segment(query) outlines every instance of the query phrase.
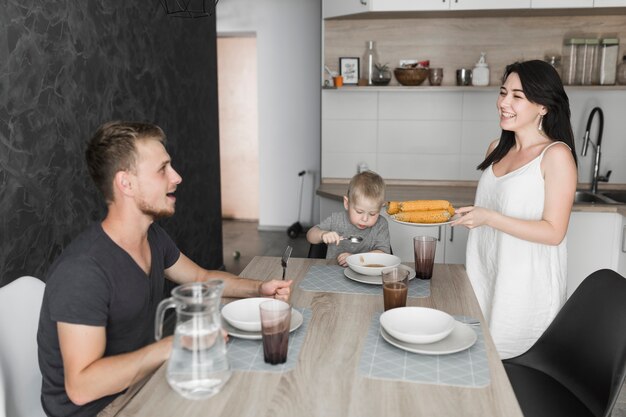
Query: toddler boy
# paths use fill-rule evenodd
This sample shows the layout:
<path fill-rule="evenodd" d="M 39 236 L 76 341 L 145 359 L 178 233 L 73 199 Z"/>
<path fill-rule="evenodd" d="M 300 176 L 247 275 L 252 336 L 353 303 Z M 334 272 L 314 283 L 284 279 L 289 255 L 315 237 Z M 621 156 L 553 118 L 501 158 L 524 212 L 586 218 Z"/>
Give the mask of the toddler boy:
<path fill-rule="evenodd" d="M 347 266 L 346 258 L 353 253 L 375 252 L 390 253 L 390 239 L 387 220 L 379 215 L 385 201 L 385 185 L 383 179 L 373 171 L 365 171 L 354 176 L 350 182 L 347 195 L 343 198 L 345 211 L 334 213 L 318 225 L 311 228 L 307 233 L 307 240 L 312 244 L 326 243 L 328 247 L 326 259 L 337 259 L 340 266 Z M 353 243 L 346 238 L 351 236 L 357 236 L 363 239 L 360 243 Z"/>

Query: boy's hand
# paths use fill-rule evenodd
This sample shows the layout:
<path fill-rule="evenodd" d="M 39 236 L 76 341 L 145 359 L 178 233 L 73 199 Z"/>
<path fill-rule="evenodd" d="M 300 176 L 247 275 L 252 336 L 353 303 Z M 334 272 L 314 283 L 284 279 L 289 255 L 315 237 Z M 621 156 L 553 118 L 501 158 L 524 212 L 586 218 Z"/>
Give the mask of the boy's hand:
<path fill-rule="evenodd" d="M 348 256 L 352 255 L 351 253 L 345 252 L 338 255 L 337 260 L 340 266 L 347 267 L 348 265 L 346 260 Z"/>
<path fill-rule="evenodd" d="M 338 245 L 341 240 L 341 238 L 337 232 L 331 231 L 327 231 L 322 233 L 321 238 L 324 243 L 328 245 L 333 244 L 334 244 Z"/>

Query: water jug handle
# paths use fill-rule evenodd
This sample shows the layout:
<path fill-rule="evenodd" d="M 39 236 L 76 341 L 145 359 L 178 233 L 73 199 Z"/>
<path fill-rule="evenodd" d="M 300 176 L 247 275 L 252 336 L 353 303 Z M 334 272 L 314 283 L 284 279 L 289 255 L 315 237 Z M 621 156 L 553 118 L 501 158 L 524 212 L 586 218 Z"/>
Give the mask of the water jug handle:
<path fill-rule="evenodd" d="M 175 307 L 179 304 L 171 297 L 161 301 L 158 306 L 156 311 L 155 320 L 155 340 L 158 341 L 162 338 L 163 334 L 163 320 L 165 312 L 167 309 Z"/>

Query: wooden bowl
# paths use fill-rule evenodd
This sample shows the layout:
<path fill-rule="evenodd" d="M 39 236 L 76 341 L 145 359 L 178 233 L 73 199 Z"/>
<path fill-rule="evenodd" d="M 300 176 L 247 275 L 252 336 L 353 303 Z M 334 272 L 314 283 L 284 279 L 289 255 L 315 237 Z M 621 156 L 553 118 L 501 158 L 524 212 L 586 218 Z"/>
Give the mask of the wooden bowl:
<path fill-rule="evenodd" d="M 396 78 L 399 83 L 405 86 L 417 86 L 421 84 L 428 76 L 429 71 L 428 68 L 394 68 L 394 74 Z"/>

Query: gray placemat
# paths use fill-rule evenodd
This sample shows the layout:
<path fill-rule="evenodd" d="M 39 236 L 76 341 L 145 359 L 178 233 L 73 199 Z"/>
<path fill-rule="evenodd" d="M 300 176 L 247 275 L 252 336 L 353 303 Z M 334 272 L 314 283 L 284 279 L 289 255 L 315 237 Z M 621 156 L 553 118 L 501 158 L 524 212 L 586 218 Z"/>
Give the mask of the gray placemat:
<path fill-rule="evenodd" d="M 303 314 L 303 324 L 296 330 L 290 333 L 288 345 L 288 351 L 287 360 L 284 364 L 272 365 L 264 362 L 263 345 L 261 340 L 250 340 L 237 338 L 231 336 L 227 344 L 227 356 L 232 370 L 258 371 L 279 372 L 289 371 L 294 368 L 298 360 L 300 349 L 304 340 L 312 315 L 312 311 L 307 308 L 296 308 Z"/>
<path fill-rule="evenodd" d="M 490 385 L 490 375 L 483 334 L 480 326 L 471 326 L 478 336 L 476 343 L 468 349 L 453 354 L 439 355 L 425 355 L 404 351 L 386 342 L 380 334 L 380 324 L 379 320 L 381 313 L 376 313 L 372 319 L 362 351 L 359 366 L 359 374 L 366 377 L 383 379 L 396 380 L 442 385 L 449 385 L 478 388 Z M 464 316 L 455 316 L 456 319 L 462 322 L 469 318 Z"/>
<path fill-rule="evenodd" d="M 306 291 L 327 292 L 333 292 L 359 294 L 378 295 L 382 296 L 382 287 L 379 285 L 367 284 L 351 280 L 344 275 L 344 268 L 337 265 L 312 265 L 301 283 L 300 282 L 299 288 Z M 415 278 L 409 281 L 409 286 L 408 297 L 426 297 L 430 296 L 430 280 L 424 280 Z"/>

